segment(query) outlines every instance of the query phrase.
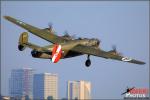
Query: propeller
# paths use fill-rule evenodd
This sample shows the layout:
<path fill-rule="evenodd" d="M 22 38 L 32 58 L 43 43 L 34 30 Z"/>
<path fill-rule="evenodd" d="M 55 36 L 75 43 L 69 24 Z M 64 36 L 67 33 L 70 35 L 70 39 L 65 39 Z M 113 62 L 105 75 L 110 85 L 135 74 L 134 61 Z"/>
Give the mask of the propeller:
<path fill-rule="evenodd" d="M 48 24 L 50 31 L 53 27 L 52 26 L 54 25 L 52 24 L 54 23 L 50 22 Z"/>
<path fill-rule="evenodd" d="M 70 35 L 69 34 L 67 30 L 64 31 L 64 36 L 68 37 L 72 37 L 70 38 L 75 39 L 76 38 L 76 34 Z"/>
<path fill-rule="evenodd" d="M 64 35 L 65 36 L 70 36 L 67 30 L 65 30 Z"/>
<path fill-rule="evenodd" d="M 116 45 L 114 45 L 113 44 L 112 49 L 115 53 L 117 53 L 117 49 Z"/>
<path fill-rule="evenodd" d="M 117 51 L 117 49 L 116 45 L 113 45 L 112 47 L 112 51 L 119 55 L 124 55 L 122 53 Z"/>
<path fill-rule="evenodd" d="M 76 34 L 72 34 L 74 35 L 70 36 L 74 39 L 76 38 Z"/>

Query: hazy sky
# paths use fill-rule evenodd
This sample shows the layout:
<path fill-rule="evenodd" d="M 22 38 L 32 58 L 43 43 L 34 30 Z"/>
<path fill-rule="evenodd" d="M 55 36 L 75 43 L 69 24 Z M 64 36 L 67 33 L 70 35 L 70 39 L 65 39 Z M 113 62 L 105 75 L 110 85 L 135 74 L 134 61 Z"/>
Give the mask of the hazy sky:
<path fill-rule="evenodd" d="M 68 80 L 83 80 L 90 81 L 92 86 L 92 98 L 96 99 L 123 98 L 122 94 L 120 93 L 124 92 L 127 86 L 130 87 L 134 86 L 138 88 L 149 88 L 149 1 L 121 1 L 123 2 L 115 1 L 94 1 L 96 2 L 88 1 L 83 2 L 71 1 L 72 2 L 64 1 L 61 2 L 57 1 L 42 1 L 44 2 L 36 1 L 37 2 L 31 1 L 30 2 L 24 1 L 19 2 L 19 1 L 1 1 L 1 59 L 2 95 L 8 95 L 8 79 L 10 75 L 11 70 L 15 68 L 21 68 L 28 67 L 33 68 L 35 73 L 42 73 L 46 72 L 53 73 L 57 73 L 59 77 L 59 98 L 66 97 L 66 90 Z M 9 22 L 2 17 L 3 15 L 8 15 L 40 28 L 44 28 L 48 27 L 48 23 L 52 21 L 54 29 L 58 35 L 63 35 L 65 30 L 66 30 L 72 35 L 76 34 L 77 37 L 99 38 L 102 41 L 100 45 L 101 48 L 107 51 L 112 49 L 112 45 L 116 45 L 119 52 L 123 53 L 126 56 L 132 57 L 139 60 L 145 61 L 147 63 L 144 65 L 139 65 L 105 59 L 97 57 L 91 56 L 92 65 L 87 69 L 84 64 L 87 59 L 85 55 L 78 57 L 67 59 L 60 60 L 56 65 L 49 60 L 47 60 L 32 58 L 31 53 L 31 49 L 27 49 L 22 52 L 18 50 L 18 40 L 21 33 L 27 31 Z M 42 46 L 50 44 L 42 39 L 29 33 L 29 41 L 33 43 Z"/>

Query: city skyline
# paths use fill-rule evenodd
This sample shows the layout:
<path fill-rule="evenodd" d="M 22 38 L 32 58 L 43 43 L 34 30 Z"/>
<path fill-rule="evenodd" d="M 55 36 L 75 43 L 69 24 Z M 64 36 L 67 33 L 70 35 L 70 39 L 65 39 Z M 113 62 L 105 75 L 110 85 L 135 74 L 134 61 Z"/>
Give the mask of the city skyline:
<path fill-rule="evenodd" d="M 121 99 L 125 96 L 120 95 L 124 90 L 127 86 L 130 87 L 134 86 L 138 88 L 149 88 L 149 1 L 121 1 L 123 2 L 115 1 L 79 1 L 81 2 L 75 1 L 71 2 L 67 1 L 60 1 L 56 2 L 52 1 L 11 1 L 2 1 L 1 4 L 1 88 L 2 86 L 1 95 L 8 95 L 8 79 L 10 75 L 11 70 L 16 68 L 29 67 L 34 69 L 38 73 L 50 72 L 53 73 L 58 73 L 60 78 L 59 81 L 61 83 L 59 87 L 61 91 L 58 91 L 59 97 L 62 98 L 66 95 L 66 82 L 69 80 L 86 80 L 92 82 L 92 87 L 91 94 L 93 99 Z M 70 36 L 76 34 L 76 37 L 90 38 L 94 38 L 96 37 L 101 40 L 100 48 L 107 51 L 112 50 L 112 45 L 117 45 L 117 51 L 121 52 L 123 55 L 144 61 L 146 64 L 142 66 L 123 62 L 113 61 L 108 59 L 104 59 L 93 56 L 91 56 L 92 65 L 87 69 L 84 64 L 88 55 L 85 55 L 69 59 L 63 59 L 55 64 L 50 61 L 50 59 L 46 60 L 32 58 L 30 49 L 20 52 L 18 49 L 18 41 L 19 37 L 22 32 L 26 32 L 27 31 L 9 22 L 2 17 L 4 16 L 11 16 L 18 19 L 28 23 L 39 28 L 43 29 L 48 27 L 48 23 L 51 22 L 53 23 L 53 27 L 56 34 L 61 36 L 64 35 L 64 31 L 67 30 Z M 34 36 L 33 34 L 29 34 L 29 42 L 42 46 L 51 44 L 48 42 L 43 40 L 38 37 Z"/>
<path fill-rule="evenodd" d="M 79 80 L 73 80 L 75 81 L 68 80 L 66 85 L 67 89 L 66 93 L 68 93 L 63 98 L 59 98 L 58 91 L 59 91 L 59 87 L 58 89 L 60 83 L 59 82 L 59 78 L 57 73 L 46 73 L 48 72 L 41 73 L 37 73 L 31 68 L 24 68 L 26 67 L 19 69 L 12 69 L 11 71 L 11 75 L 9 79 L 9 95 L 7 95 L 8 97 L 13 98 L 24 99 L 22 98 L 39 99 L 60 99 L 91 99 L 91 84 L 89 81 Z M 65 93 L 65 90 L 64 91 Z"/>

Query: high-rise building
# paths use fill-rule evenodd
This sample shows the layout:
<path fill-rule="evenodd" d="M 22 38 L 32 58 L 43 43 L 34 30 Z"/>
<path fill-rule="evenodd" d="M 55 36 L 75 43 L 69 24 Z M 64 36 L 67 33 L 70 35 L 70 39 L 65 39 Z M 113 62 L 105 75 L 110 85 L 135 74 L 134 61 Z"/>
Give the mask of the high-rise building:
<path fill-rule="evenodd" d="M 19 98 L 20 97 L 28 96 L 28 97 L 32 99 L 33 93 L 33 69 L 29 68 L 24 68 L 22 69 L 14 69 L 11 71 L 11 75 L 9 79 L 9 92 L 10 96 Z"/>
<path fill-rule="evenodd" d="M 46 73 L 42 73 L 44 74 L 36 74 L 34 75 L 34 79 L 33 84 L 34 84 L 33 88 L 34 86 L 33 91 L 33 95 L 34 97 L 32 98 L 37 99 L 58 99 L 58 75 L 56 74 Z"/>
<path fill-rule="evenodd" d="M 67 91 L 68 95 L 68 100 L 75 99 L 83 99 L 81 100 L 91 99 L 91 83 L 86 81 L 68 81 L 68 91 L 67 89 L 68 93 Z"/>

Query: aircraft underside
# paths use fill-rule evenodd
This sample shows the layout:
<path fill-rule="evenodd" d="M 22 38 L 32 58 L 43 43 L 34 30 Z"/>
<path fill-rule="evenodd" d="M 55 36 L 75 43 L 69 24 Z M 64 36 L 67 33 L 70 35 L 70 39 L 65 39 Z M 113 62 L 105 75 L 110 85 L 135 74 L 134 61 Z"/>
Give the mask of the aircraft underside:
<path fill-rule="evenodd" d="M 48 53 L 44 53 L 34 50 L 32 50 L 31 53 L 32 57 L 37 58 L 50 59 L 52 59 L 52 52 Z M 66 55 L 61 57 L 61 59 L 69 58 L 78 56 L 83 55 L 82 53 L 72 52 L 74 51 L 69 51 Z M 89 58 L 89 54 L 87 57 L 87 59 L 85 63 L 85 64 L 88 68 L 91 64 L 91 62 Z M 62 55 L 63 55 L 63 54 L 62 53 Z"/>

